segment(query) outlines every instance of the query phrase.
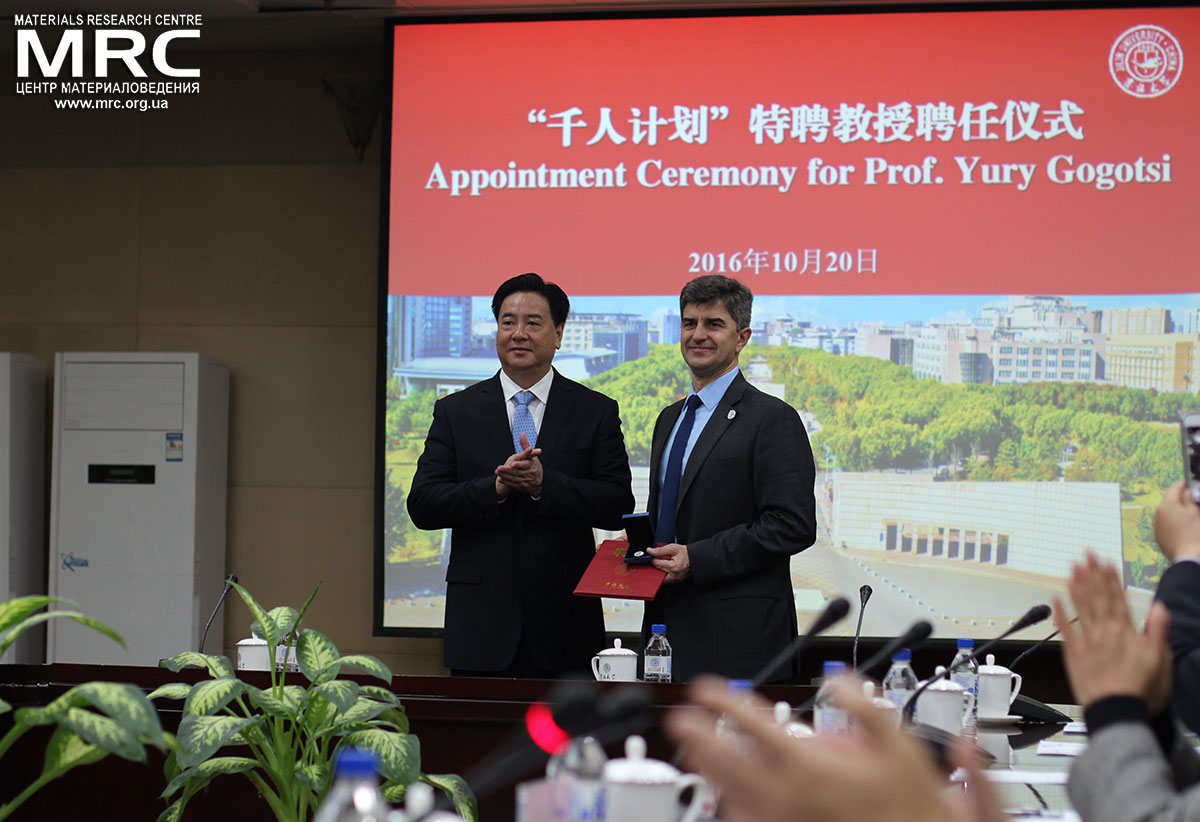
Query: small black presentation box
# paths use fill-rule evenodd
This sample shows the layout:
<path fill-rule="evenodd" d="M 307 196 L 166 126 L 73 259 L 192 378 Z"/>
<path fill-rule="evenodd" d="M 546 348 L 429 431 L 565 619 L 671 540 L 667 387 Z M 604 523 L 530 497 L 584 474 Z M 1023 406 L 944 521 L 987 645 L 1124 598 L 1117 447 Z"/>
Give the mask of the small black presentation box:
<path fill-rule="evenodd" d="M 653 561 L 653 557 L 646 550 L 655 545 L 653 529 L 648 512 L 639 514 L 627 514 L 623 516 L 623 521 L 629 546 L 624 557 L 624 563 L 631 565 L 647 565 Z"/>

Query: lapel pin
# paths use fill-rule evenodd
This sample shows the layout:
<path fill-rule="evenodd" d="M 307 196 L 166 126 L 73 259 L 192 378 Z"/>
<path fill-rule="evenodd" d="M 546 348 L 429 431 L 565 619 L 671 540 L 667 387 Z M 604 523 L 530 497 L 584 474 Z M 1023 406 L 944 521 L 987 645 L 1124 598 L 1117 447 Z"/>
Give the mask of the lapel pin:
<path fill-rule="evenodd" d="M 736 410 L 731 409 L 728 411 L 727 418 L 729 420 L 733 420 L 736 416 Z"/>

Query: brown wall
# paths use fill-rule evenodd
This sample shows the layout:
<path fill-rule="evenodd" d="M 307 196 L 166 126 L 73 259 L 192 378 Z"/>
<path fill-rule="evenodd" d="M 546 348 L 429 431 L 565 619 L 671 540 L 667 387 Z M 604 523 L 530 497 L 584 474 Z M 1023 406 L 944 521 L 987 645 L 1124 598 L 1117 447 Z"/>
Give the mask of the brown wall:
<path fill-rule="evenodd" d="M 319 579 L 325 582 L 305 624 L 329 634 L 343 653 L 372 653 L 401 674 L 442 673 L 440 640 L 372 638 L 374 414 L 380 163 L 378 124 L 364 162 L 358 162 L 322 77 L 332 72 L 379 72 L 382 60 L 380 43 L 358 49 L 226 51 L 193 55 L 201 71 L 199 94 L 172 96 L 168 111 L 57 112 L 46 96 L 16 96 L 13 83 L 0 85 L 0 350 L 37 354 L 51 370 L 56 351 L 201 351 L 228 363 L 232 374 L 227 565 L 265 606 L 299 606 Z M 233 596 L 226 619 L 225 652 L 249 632 L 250 616 Z"/>

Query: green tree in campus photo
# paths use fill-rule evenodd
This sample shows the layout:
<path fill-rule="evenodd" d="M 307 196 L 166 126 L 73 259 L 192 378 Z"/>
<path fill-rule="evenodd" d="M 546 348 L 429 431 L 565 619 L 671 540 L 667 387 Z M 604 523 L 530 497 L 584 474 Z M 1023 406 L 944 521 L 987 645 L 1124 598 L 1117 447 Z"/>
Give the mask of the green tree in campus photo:
<path fill-rule="evenodd" d="M 1141 587 L 1151 588 L 1157 585 L 1162 573 L 1169 563 L 1156 547 L 1153 530 L 1154 516 L 1154 509 L 1142 506 L 1136 515 L 1136 538 L 1130 548 L 1125 553 L 1133 583 Z"/>
<path fill-rule="evenodd" d="M 418 440 L 422 443 L 432 420 L 433 407 L 437 398 L 435 392 L 427 390 L 414 392 L 403 398 L 391 398 L 390 391 L 386 412 L 387 449 L 389 452 L 403 448 L 407 441 Z"/>
<path fill-rule="evenodd" d="M 406 482 L 393 484 L 390 480 L 385 488 L 384 509 L 386 557 L 388 563 L 413 562 L 426 563 L 440 561 L 442 545 L 442 535 L 440 531 L 428 531 L 417 528 L 411 521 L 407 512 L 406 501 L 411 474 Z"/>
<path fill-rule="evenodd" d="M 418 391 L 401 398 L 398 381 L 392 380 L 388 383 L 385 416 L 385 440 L 386 444 L 384 506 L 386 561 L 390 563 L 413 562 L 427 563 L 440 560 L 441 550 L 441 533 L 421 530 L 411 523 L 407 513 L 406 501 L 409 486 L 431 422 L 436 395 L 435 391 Z"/>
<path fill-rule="evenodd" d="M 649 465 L 654 423 L 663 408 L 685 396 L 690 387 L 690 375 L 676 344 L 656 344 L 651 346 L 647 356 L 628 362 L 585 381 L 586 385 L 618 400 L 627 450 L 631 465 Z"/>

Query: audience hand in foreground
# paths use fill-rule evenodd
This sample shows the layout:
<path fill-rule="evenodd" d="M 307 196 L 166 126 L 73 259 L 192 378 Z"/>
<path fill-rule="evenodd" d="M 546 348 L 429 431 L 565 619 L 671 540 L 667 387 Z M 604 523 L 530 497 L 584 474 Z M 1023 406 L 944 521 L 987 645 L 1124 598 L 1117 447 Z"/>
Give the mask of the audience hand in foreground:
<path fill-rule="evenodd" d="M 1181 481 L 1172 485 L 1166 492 L 1156 512 L 1154 527 L 1155 540 L 1166 558 L 1173 562 L 1186 557 L 1200 559 L 1200 507 L 1196 504 L 1186 483 Z"/>
<path fill-rule="evenodd" d="M 857 679 L 847 678 L 837 686 L 836 699 L 852 715 L 856 730 L 850 738 L 795 739 L 786 735 L 772 720 L 768 704 L 754 697 L 730 693 L 723 681 L 707 677 L 688 689 L 693 706 L 674 710 L 667 718 L 667 731 L 685 751 L 685 762 L 721 790 L 723 819 L 756 822 L 862 822 L 1000 822 L 1005 819 L 989 783 L 982 776 L 973 748 L 965 740 L 953 753 L 954 764 L 967 769 L 969 790 L 965 793 L 948 788 L 920 741 L 895 728 L 895 717 L 886 715 L 861 696 Z M 714 719 L 725 712 L 754 743 L 748 747 L 714 735 Z"/>
<path fill-rule="evenodd" d="M 1166 641 L 1169 615 L 1161 601 L 1153 603 L 1143 634 L 1134 626 L 1116 567 L 1108 563 L 1102 563 L 1090 552 L 1085 563 L 1076 564 L 1067 588 L 1079 619 L 1077 626 L 1070 625 L 1061 597 L 1055 596 L 1053 620 L 1061 633 L 1064 663 L 1071 687 L 1077 701 L 1086 706 L 1102 698 L 1113 696 L 1134 696 L 1145 700 L 1152 715 L 1166 707 L 1171 688 L 1171 658 Z"/>

